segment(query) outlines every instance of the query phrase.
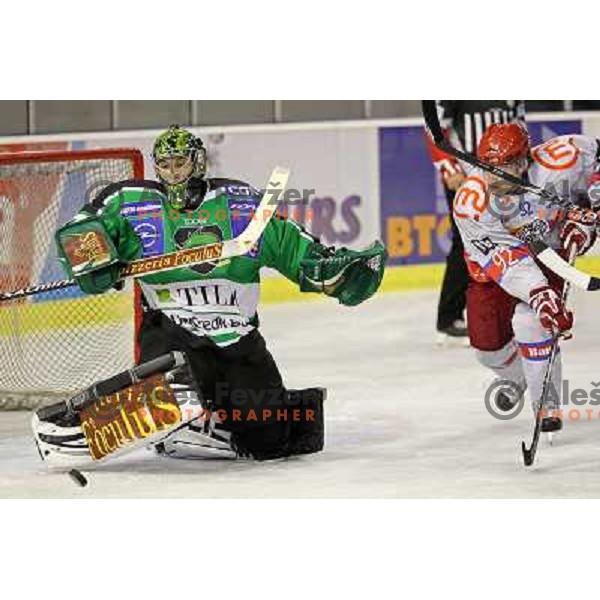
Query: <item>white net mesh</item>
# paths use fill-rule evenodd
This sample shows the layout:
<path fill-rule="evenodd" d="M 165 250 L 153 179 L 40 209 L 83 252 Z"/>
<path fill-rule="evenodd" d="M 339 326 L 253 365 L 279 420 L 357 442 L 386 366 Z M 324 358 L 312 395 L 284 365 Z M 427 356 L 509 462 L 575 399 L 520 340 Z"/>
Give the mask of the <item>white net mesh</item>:
<path fill-rule="evenodd" d="M 16 300 L 0 302 L 0 406 L 2 410 L 32 408 L 73 394 L 98 380 L 130 367 L 134 361 L 135 316 L 133 287 L 129 285 L 121 292 L 111 292 L 98 296 L 85 296 L 73 287 Z M 0 292 L 12 291 L 33 285 L 65 279 L 65 274 L 57 259 L 53 233 L 110 182 L 144 176 L 140 152 L 131 151 L 82 151 L 12 155 L 0 155 Z"/>

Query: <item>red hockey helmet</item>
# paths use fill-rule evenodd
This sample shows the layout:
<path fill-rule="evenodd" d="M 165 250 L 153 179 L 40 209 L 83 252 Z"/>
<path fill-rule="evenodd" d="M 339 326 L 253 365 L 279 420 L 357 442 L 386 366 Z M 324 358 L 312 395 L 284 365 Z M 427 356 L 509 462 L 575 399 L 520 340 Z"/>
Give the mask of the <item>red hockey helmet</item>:
<path fill-rule="evenodd" d="M 505 165 L 524 158 L 528 156 L 530 144 L 528 132 L 522 124 L 518 123 L 511 123 L 507 124 L 493 124 L 488 127 L 484 133 L 478 146 L 477 155 L 479 159 L 489 164 L 496 166 Z"/>

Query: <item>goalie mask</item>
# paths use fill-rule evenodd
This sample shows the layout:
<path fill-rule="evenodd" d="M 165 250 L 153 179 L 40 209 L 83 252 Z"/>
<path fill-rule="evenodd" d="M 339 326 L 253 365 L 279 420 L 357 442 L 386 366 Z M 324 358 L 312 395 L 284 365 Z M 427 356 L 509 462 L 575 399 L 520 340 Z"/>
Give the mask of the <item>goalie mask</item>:
<path fill-rule="evenodd" d="M 189 180 L 193 178 L 203 178 L 206 174 L 207 161 L 206 156 L 206 150 L 201 139 L 195 136 L 189 131 L 177 125 L 173 125 L 156 139 L 153 149 L 153 158 L 155 170 L 159 179 L 167 188 L 169 203 L 176 209 L 184 208 L 187 203 L 187 188 Z"/>

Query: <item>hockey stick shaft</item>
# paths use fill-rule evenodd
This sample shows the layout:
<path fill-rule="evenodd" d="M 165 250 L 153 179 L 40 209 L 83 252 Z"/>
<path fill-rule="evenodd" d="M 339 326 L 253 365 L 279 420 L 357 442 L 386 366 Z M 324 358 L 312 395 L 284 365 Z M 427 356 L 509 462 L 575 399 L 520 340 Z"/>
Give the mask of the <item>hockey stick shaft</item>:
<path fill-rule="evenodd" d="M 422 110 L 426 125 L 436 145 L 442 150 L 467 163 L 493 174 L 545 199 L 564 205 L 564 201 L 557 196 L 552 194 L 548 191 L 531 184 L 494 166 L 481 161 L 477 157 L 456 148 L 449 143 L 445 138 L 440 124 L 435 101 L 431 100 L 422 100 Z M 583 290 L 590 291 L 600 290 L 600 278 L 595 277 L 581 271 L 563 259 L 540 238 L 527 243 L 532 254 L 548 268 L 564 280 Z M 594 219 L 598 223 L 598 216 L 594 213 L 589 213 L 594 215 Z"/>
<path fill-rule="evenodd" d="M 440 124 L 435 101 L 424 100 L 422 103 L 422 110 L 427 127 L 437 147 L 461 160 L 497 176 L 518 186 L 527 191 L 549 200 L 555 200 L 564 204 L 562 200 L 550 192 L 527 182 L 499 168 L 482 161 L 475 156 L 452 146 L 445 137 Z"/>
<path fill-rule="evenodd" d="M 548 394 L 554 365 L 559 348 L 559 339 L 565 335 L 564 333 L 554 337 L 540 396 L 536 404 L 535 415 L 535 424 L 531 443 L 529 448 L 522 442 L 521 447 L 525 466 L 531 466 L 534 462 L 541 432 L 541 425 L 543 417 L 543 406 Z M 562 305 L 565 306 L 570 289 L 569 281 L 565 281 L 561 296 Z M 569 250 L 569 263 L 572 263 L 575 259 L 577 251 L 576 246 L 571 246 Z"/>
<path fill-rule="evenodd" d="M 123 266 L 119 275 L 119 280 L 144 276 L 196 265 L 223 260 L 246 254 L 258 241 L 271 219 L 275 215 L 279 200 L 286 188 L 290 173 L 289 169 L 279 166 L 272 171 L 267 187 L 259 204 L 255 210 L 250 223 L 242 233 L 235 238 L 221 242 L 203 245 L 154 257 L 137 259 Z M 76 285 L 76 280 L 64 280 L 29 287 L 9 292 L 0 293 L 0 302 L 16 299 L 51 291 L 62 289 Z"/>

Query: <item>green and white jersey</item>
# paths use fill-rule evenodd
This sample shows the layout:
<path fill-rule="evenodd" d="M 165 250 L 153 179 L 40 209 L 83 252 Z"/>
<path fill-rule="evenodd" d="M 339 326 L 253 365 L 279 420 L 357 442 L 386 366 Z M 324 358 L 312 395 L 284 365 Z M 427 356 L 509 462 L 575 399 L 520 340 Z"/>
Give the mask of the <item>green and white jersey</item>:
<path fill-rule="evenodd" d="M 298 282 L 300 262 L 315 239 L 294 222 L 278 216 L 270 221 L 256 246 L 248 254 L 225 261 L 183 268 L 138 278 L 147 307 L 161 311 L 174 322 L 197 336 L 208 336 L 220 346 L 231 345 L 258 326 L 257 309 L 260 292 L 260 267 L 272 267 L 294 282 Z M 145 180 L 129 180 L 109 186 L 84 211 L 101 215 L 110 232 L 118 232 L 114 240 L 121 257 L 149 257 L 208 243 L 228 240 L 239 235 L 247 226 L 261 198 L 259 191 L 244 182 L 226 179 L 208 179 L 197 183 L 203 186 L 198 195 L 202 200 L 180 211 L 171 208 L 166 199 L 166 191 L 159 183 Z M 122 219 L 127 220 L 132 227 L 123 227 Z"/>

